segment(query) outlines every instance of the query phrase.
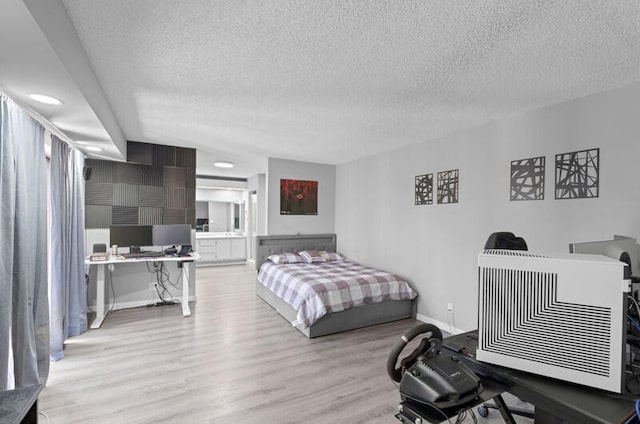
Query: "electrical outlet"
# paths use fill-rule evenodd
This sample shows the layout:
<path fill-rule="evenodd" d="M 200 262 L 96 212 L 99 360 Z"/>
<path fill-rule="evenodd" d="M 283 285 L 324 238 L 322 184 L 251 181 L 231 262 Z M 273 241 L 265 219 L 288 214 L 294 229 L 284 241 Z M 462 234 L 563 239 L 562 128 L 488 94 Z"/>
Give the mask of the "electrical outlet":
<path fill-rule="evenodd" d="M 448 303 L 447 306 L 447 312 L 453 312 L 453 303 Z"/>
<path fill-rule="evenodd" d="M 159 283 L 155 282 L 150 282 L 149 285 L 149 290 L 152 291 L 156 291 L 157 285 Z"/>

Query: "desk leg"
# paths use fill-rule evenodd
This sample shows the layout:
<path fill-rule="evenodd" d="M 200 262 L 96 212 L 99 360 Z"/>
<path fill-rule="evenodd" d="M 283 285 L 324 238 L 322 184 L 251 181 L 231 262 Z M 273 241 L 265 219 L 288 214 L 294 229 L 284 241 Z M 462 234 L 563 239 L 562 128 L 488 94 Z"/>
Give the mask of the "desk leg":
<path fill-rule="evenodd" d="M 96 294 L 96 316 L 93 322 L 91 323 L 90 328 L 95 329 L 100 328 L 105 318 L 105 270 L 106 264 L 96 264 L 97 269 Z"/>
<path fill-rule="evenodd" d="M 189 263 L 182 262 L 182 276 L 183 284 L 182 303 L 181 301 L 182 307 L 182 312 L 184 317 L 187 317 L 191 315 L 189 304 Z"/>
<path fill-rule="evenodd" d="M 516 424 L 516 422 L 504 400 L 501 395 L 497 395 L 497 396 L 493 398 L 497 408 L 506 424 Z"/>

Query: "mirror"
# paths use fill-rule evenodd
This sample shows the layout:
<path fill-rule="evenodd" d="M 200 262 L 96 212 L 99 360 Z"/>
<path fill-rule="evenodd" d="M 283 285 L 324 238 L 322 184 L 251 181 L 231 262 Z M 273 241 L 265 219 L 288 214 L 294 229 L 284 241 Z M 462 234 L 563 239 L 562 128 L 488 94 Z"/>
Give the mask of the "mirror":
<path fill-rule="evenodd" d="M 244 221 L 245 207 L 244 202 L 238 201 L 196 201 L 196 232 L 244 232 Z"/>

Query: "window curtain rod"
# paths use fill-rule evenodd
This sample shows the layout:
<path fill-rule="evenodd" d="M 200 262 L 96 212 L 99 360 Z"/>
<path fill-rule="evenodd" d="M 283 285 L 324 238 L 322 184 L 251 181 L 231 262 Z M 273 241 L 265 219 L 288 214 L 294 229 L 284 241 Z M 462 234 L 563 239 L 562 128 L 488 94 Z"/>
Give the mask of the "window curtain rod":
<path fill-rule="evenodd" d="M 45 118 L 22 101 L 16 99 L 16 97 L 10 94 L 8 90 L 4 87 L 0 85 L 0 93 L 13 101 L 17 105 L 20 107 L 52 134 L 57 136 L 61 140 L 65 142 L 75 149 L 77 147 L 74 142 L 61 131 L 47 119 Z"/>

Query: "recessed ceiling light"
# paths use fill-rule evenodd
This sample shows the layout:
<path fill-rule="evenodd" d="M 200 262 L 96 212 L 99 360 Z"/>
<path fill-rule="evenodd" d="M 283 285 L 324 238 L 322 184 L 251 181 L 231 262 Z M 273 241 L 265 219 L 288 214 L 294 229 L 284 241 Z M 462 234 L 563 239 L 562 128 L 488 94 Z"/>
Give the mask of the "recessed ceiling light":
<path fill-rule="evenodd" d="M 99 147 L 92 146 L 89 146 L 85 147 L 86 150 L 94 152 L 101 152 L 103 149 Z"/>
<path fill-rule="evenodd" d="M 29 94 L 28 96 L 32 99 L 39 102 L 52 105 L 59 105 L 63 103 L 62 101 L 56 98 L 50 96 L 39 94 Z"/>
<path fill-rule="evenodd" d="M 235 165 L 231 162 L 225 161 L 216 161 L 214 164 L 214 166 L 221 168 L 233 168 L 234 166 Z"/>

